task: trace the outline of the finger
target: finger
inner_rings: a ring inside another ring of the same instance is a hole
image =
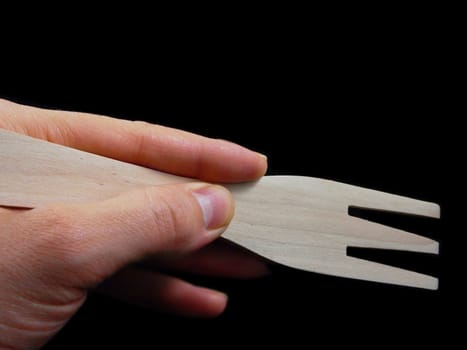
[[[126,193],[111,199],[90,204],[46,207],[34,209],[28,212],[34,217],[28,221],[40,235],[34,236],[34,242],[45,252],[37,251],[45,258],[51,260],[47,269],[58,268],[56,275],[73,278],[69,283],[76,283],[75,287],[87,288],[91,287],[128,264],[154,254],[179,254],[198,249],[218,237],[225,229],[233,214],[233,202],[230,192],[220,186],[195,183],[179,185],[157,186]]]
[[[89,114],[81,113],[49,110],[20,105],[5,101],[0,101],[0,127],[23,133],[86,151],[180,175],[201,179],[212,182],[230,182],[249,181],[259,178],[266,172],[267,162],[265,157],[238,145],[222,140],[211,139],[190,133],[174,129],[142,122],[134,122]]]
[[[115,298],[121,300],[134,304],[147,307],[151,307],[165,312],[194,317],[215,317],[221,314],[225,309],[227,302],[227,297],[225,294],[209,289],[196,286],[177,278],[153,272],[140,270],[133,268],[127,268],[113,276],[98,287],[98,291],[102,292]]]
[[[221,277],[248,279],[261,277],[270,273],[266,262],[261,258],[241,248],[235,246],[226,242],[217,240],[209,245],[197,251],[177,257],[151,257],[144,261],[144,266],[155,268],[163,268],[171,270]]]

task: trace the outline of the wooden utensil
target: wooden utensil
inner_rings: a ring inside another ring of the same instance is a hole
[[[236,202],[236,211],[232,222],[223,237],[272,261],[303,270],[344,277],[431,289],[438,289],[438,278],[406,270],[347,256],[347,247],[364,247],[400,250],[438,254],[438,242],[427,238],[348,215],[348,206],[355,206],[439,218],[441,208],[436,204],[322,179],[299,176],[267,176],[253,183],[226,185],[232,192]],[[101,200],[138,187],[184,182],[195,180],[168,174],[6,131],[0,129],[0,205],[27,208],[58,202],[81,202]]]

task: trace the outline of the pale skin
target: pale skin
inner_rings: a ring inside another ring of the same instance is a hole
[[[238,182],[254,180],[264,175],[267,166],[266,157],[235,144],[160,126],[88,114],[41,109],[0,100],[0,128],[6,129],[105,156],[184,176],[195,178],[198,182],[180,185],[156,186],[126,193],[104,201],[77,205],[56,204],[29,210],[23,210],[0,207],[0,349],[38,349],[54,336],[83,304],[89,291],[96,290],[126,301],[168,312],[197,317],[215,317],[223,312],[227,303],[227,296],[221,292],[193,285],[176,277],[158,271],[183,271],[223,277],[252,278],[264,275],[268,271],[265,262],[216,240],[226,228],[234,213],[234,205],[231,195],[224,187],[211,185],[205,182]]]

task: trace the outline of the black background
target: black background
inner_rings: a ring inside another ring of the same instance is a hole
[[[91,47],[79,40],[79,33],[58,44],[57,54],[41,61],[42,53],[49,50],[41,40],[25,60],[4,68],[14,78],[1,84],[0,97],[44,107],[90,112],[128,119],[150,121],[240,143],[268,155],[270,164],[268,174],[291,174],[326,178],[439,203],[442,209],[441,221],[389,217],[386,222],[437,239],[442,243],[440,257],[392,255],[391,262],[440,277],[440,290],[430,291],[318,275],[275,266],[271,276],[255,281],[236,281],[188,276],[193,282],[219,288],[230,295],[230,304],[224,315],[214,320],[185,319],[153,312],[94,295],[46,349],[107,346],[154,347],[169,341],[174,346],[182,345],[223,347],[238,341],[247,346],[252,342],[290,345],[304,341],[307,347],[324,340],[330,345],[345,340],[348,344],[370,342],[375,338],[386,343],[402,344],[408,341],[450,341],[457,334],[452,315],[462,314],[456,298],[464,290],[454,278],[455,264],[461,260],[460,236],[464,234],[455,221],[460,210],[453,200],[460,195],[461,137],[456,104],[460,95],[454,87],[453,49],[436,17],[430,17],[424,22],[412,22],[413,17],[382,19],[376,14],[371,22],[320,20],[319,15],[295,17],[278,12],[271,16],[258,11],[255,16],[225,19],[222,15],[213,23],[198,22],[177,32],[179,20],[162,30],[141,24],[138,33],[129,35],[126,31],[96,34],[100,47]]]

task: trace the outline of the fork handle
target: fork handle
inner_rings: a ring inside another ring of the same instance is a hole
[[[54,202],[84,202],[109,198],[129,190],[148,186],[199,181],[194,179],[174,175],[115,160],[25,136],[6,131],[0,129],[0,159],[2,180],[0,184],[0,205],[16,207],[32,208],[38,205]]]

